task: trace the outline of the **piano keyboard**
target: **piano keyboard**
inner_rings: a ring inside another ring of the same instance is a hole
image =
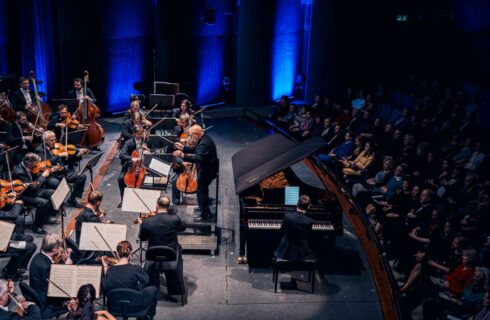
[[[276,230],[280,229],[283,220],[271,219],[248,219],[248,225],[249,229],[257,229],[272,230]],[[317,231],[334,231],[334,226],[330,222],[326,221],[315,221],[312,226],[312,230]]]

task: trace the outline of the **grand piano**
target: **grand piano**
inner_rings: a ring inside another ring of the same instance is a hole
[[[249,266],[266,266],[272,263],[273,252],[277,247],[282,236],[280,229],[283,216],[287,211],[296,209],[296,205],[290,202],[286,193],[290,190],[299,190],[299,194],[306,194],[310,196],[312,204],[306,215],[314,219],[313,230],[309,240],[310,246],[315,254],[321,255],[323,250],[327,250],[327,245],[335,241],[335,237],[343,234],[342,212],[335,194],[328,190],[310,185],[300,179],[291,166],[307,157],[325,145],[325,141],[318,137],[312,138],[302,142],[294,142],[278,134],[270,135],[251,144],[233,155],[232,162],[235,184],[235,190],[239,197],[240,205],[240,239],[239,248],[240,262],[246,256]]]

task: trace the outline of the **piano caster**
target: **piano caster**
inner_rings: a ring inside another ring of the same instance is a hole
[[[239,256],[237,260],[238,264],[247,264],[248,262],[247,257],[245,256]]]

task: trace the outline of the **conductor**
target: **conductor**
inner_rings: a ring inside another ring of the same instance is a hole
[[[300,262],[314,258],[313,254],[308,244],[307,239],[309,233],[312,229],[313,223],[313,219],[304,215],[310,206],[310,197],[306,195],[301,195],[297,204],[297,208],[295,212],[288,212],[284,215],[281,227],[283,237],[279,245],[274,254],[275,258],[278,259],[287,260],[295,262]]]
[[[195,147],[188,147],[179,142],[175,142],[176,151],[172,154],[177,157],[183,158],[183,161],[196,163],[197,169],[197,196],[200,216],[196,215],[194,219],[196,221],[205,221],[210,220],[211,216],[209,205],[209,185],[217,176],[219,168],[216,146],[213,140],[205,134],[204,130],[198,125],[194,125],[189,129],[189,133],[196,143]]]

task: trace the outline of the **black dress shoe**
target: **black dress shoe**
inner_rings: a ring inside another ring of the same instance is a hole
[[[117,208],[121,208],[122,206],[122,202],[120,202],[117,206]]]
[[[67,201],[67,205],[71,207],[78,208],[83,208],[82,204],[75,199],[71,199]]]
[[[34,228],[33,231],[36,234],[43,235],[47,234],[47,231],[44,229],[40,227],[36,227],[38,228]]]
[[[56,225],[60,224],[60,220],[54,217],[50,217],[46,219],[45,224],[52,225]]]

